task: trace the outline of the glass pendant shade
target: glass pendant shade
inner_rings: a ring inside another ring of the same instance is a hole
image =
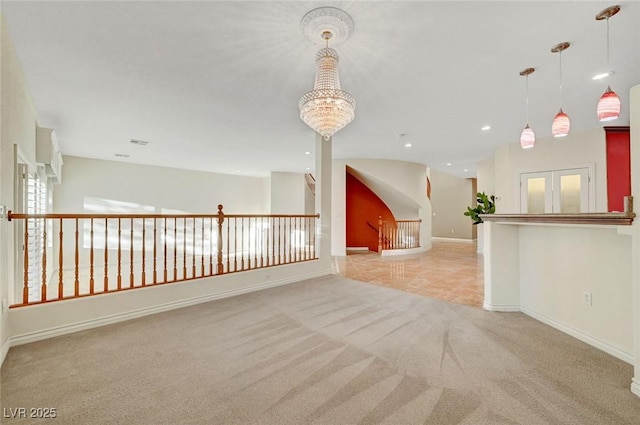
[[[561,109],[556,115],[553,120],[552,125],[552,133],[554,137],[564,137],[568,135],[570,131],[570,121],[569,116]]]
[[[610,89],[608,86],[607,89],[600,99],[597,106],[597,116],[599,121],[604,122],[617,119],[619,117],[621,108],[621,103],[619,98],[617,94]]]
[[[313,90],[305,93],[299,101],[300,117],[307,125],[328,140],[333,135],[353,120],[355,115],[355,100],[353,96],[341,89],[338,71],[339,57],[334,49],[326,47],[319,50],[316,56],[317,71]]]
[[[523,131],[522,131],[520,139],[521,148],[524,149],[529,149],[534,147],[535,145],[535,135],[533,131],[528,124],[527,124]]]

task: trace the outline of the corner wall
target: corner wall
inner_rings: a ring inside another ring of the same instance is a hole
[[[432,169],[430,173],[432,190],[431,194],[432,216],[432,237],[464,239],[473,239],[473,228],[471,219],[463,214],[468,206],[472,206],[472,202],[475,198],[475,193],[473,193],[473,183],[472,179],[465,179]]]
[[[3,18],[0,14],[0,204],[9,210],[14,210],[15,164],[15,155],[17,146],[25,160],[35,164],[35,143],[37,120],[37,115],[19,62]],[[14,280],[14,250],[13,225],[3,217],[0,218],[0,364],[9,348],[8,339],[9,335],[8,318],[8,310],[4,307],[9,304],[10,291],[9,286]]]

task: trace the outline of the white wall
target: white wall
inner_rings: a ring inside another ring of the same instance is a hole
[[[306,183],[304,175],[300,173],[270,172],[270,214],[305,214],[305,195]]]
[[[476,174],[477,178],[477,192],[483,192],[488,195],[495,195],[495,186],[494,182],[495,176],[494,163],[494,159],[493,157],[486,160],[477,163],[477,170]]]
[[[534,149],[524,150],[516,143],[505,145],[496,150],[494,158],[494,184],[495,194],[498,199],[496,203],[496,213],[520,213],[520,194],[519,179],[520,173],[570,168],[577,166],[593,164],[595,175],[595,212],[607,212],[606,163],[606,138],[604,130],[600,128],[594,130],[582,132],[574,132],[565,138],[559,139],[551,137],[537,140]],[[490,179],[478,177],[478,189],[490,187]],[[483,170],[488,170],[488,164],[486,164]]]
[[[485,297],[484,308],[493,311],[521,311],[628,362],[633,363],[633,337],[632,266],[630,227],[624,226],[516,224],[485,222]],[[584,292],[592,294],[592,306],[584,302]]]
[[[522,310],[528,314],[556,322],[571,329],[589,336],[629,355],[633,352],[633,326],[631,274],[631,238],[617,233],[616,229],[533,226],[520,226],[520,294]],[[592,293],[592,306],[587,305],[582,298],[585,292]]]
[[[373,159],[337,159],[333,161],[332,184],[332,255],[342,256],[346,255],[346,223],[345,219],[346,201],[346,165],[359,172],[383,180],[387,186],[402,196],[407,197],[418,206],[417,218],[422,219],[421,236],[420,246],[425,249],[431,249],[431,228],[432,216],[431,203],[426,196],[426,184],[427,168],[421,164],[395,160]],[[393,211],[393,203],[388,203],[389,208]],[[382,198],[385,203],[389,200]],[[401,217],[405,219],[410,217]]]
[[[64,156],[63,184],[54,186],[54,211],[60,213],[78,213],[84,211],[84,197],[91,197],[128,202],[154,207],[158,214],[164,209],[178,210],[190,213],[216,214],[218,204],[222,204],[226,214],[269,214],[265,201],[264,192],[268,182],[267,178],[220,174],[102,160]]]
[[[37,115],[17,57],[8,33],[4,19],[0,14],[0,204],[14,211],[14,178],[15,172],[14,145],[18,147],[26,160],[35,164],[35,134],[37,123]],[[0,296],[2,303],[6,305],[9,301],[9,283],[14,281],[14,253],[13,224],[1,218],[0,223]],[[4,359],[8,345],[9,330],[8,325],[8,312],[6,308],[2,308],[0,315],[0,361]]]
[[[472,220],[464,214],[468,206],[472,206],[472,202],[475,198],[475,193],[473,193],[473,181],[470,179],[465,179],[443,172],[431,169],[430,176],[432,191],[431,190],[432,219],[432,236],[436,237],[466,239],[472,239]]]

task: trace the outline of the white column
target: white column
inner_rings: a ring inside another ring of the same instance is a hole
[[[639,216],[635,218],[632,227],[632,281],[633,315],[634,351],[634,376],[631,386],[631,391],[635,394],[640,397],[640,214],[640,167],[640,85],[637,85],[631,89],[630,100],[631,158],[631,181],[632,193],[635,203],[634,210]]]
[[[483,307],[487,310],[509,312],[520,311],[519,248],[519,226],[485,221],[483,225],[484,229],[484,279],[485,295]]]
[[[323,137],[316,133],[316,185],[315,204],[316,212],[320,214],[317,229],[317,241],[318,257],[322,267],[331,270],[331,202],[332,170],[332,139],[324,140]]]

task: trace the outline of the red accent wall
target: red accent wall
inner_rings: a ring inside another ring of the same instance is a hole
[[[608,211],[624,211],[624,206],[623,197],[631,195],[630,154],[630,132],[628,127],[613,127],[609,128],[605,127],[606,137],[607,184],[608,206]]]
[[[347,184],[346,188],[347,196],[346,221],[347,235],[347,247],[368,247],[372,251],[378,252],[378,232],[367,225],[368,221],[378,230],[378,217],[382,216],[382,220],[387,221],[395,221],[393,214],[384,202],[363,183],[347,171]]]

